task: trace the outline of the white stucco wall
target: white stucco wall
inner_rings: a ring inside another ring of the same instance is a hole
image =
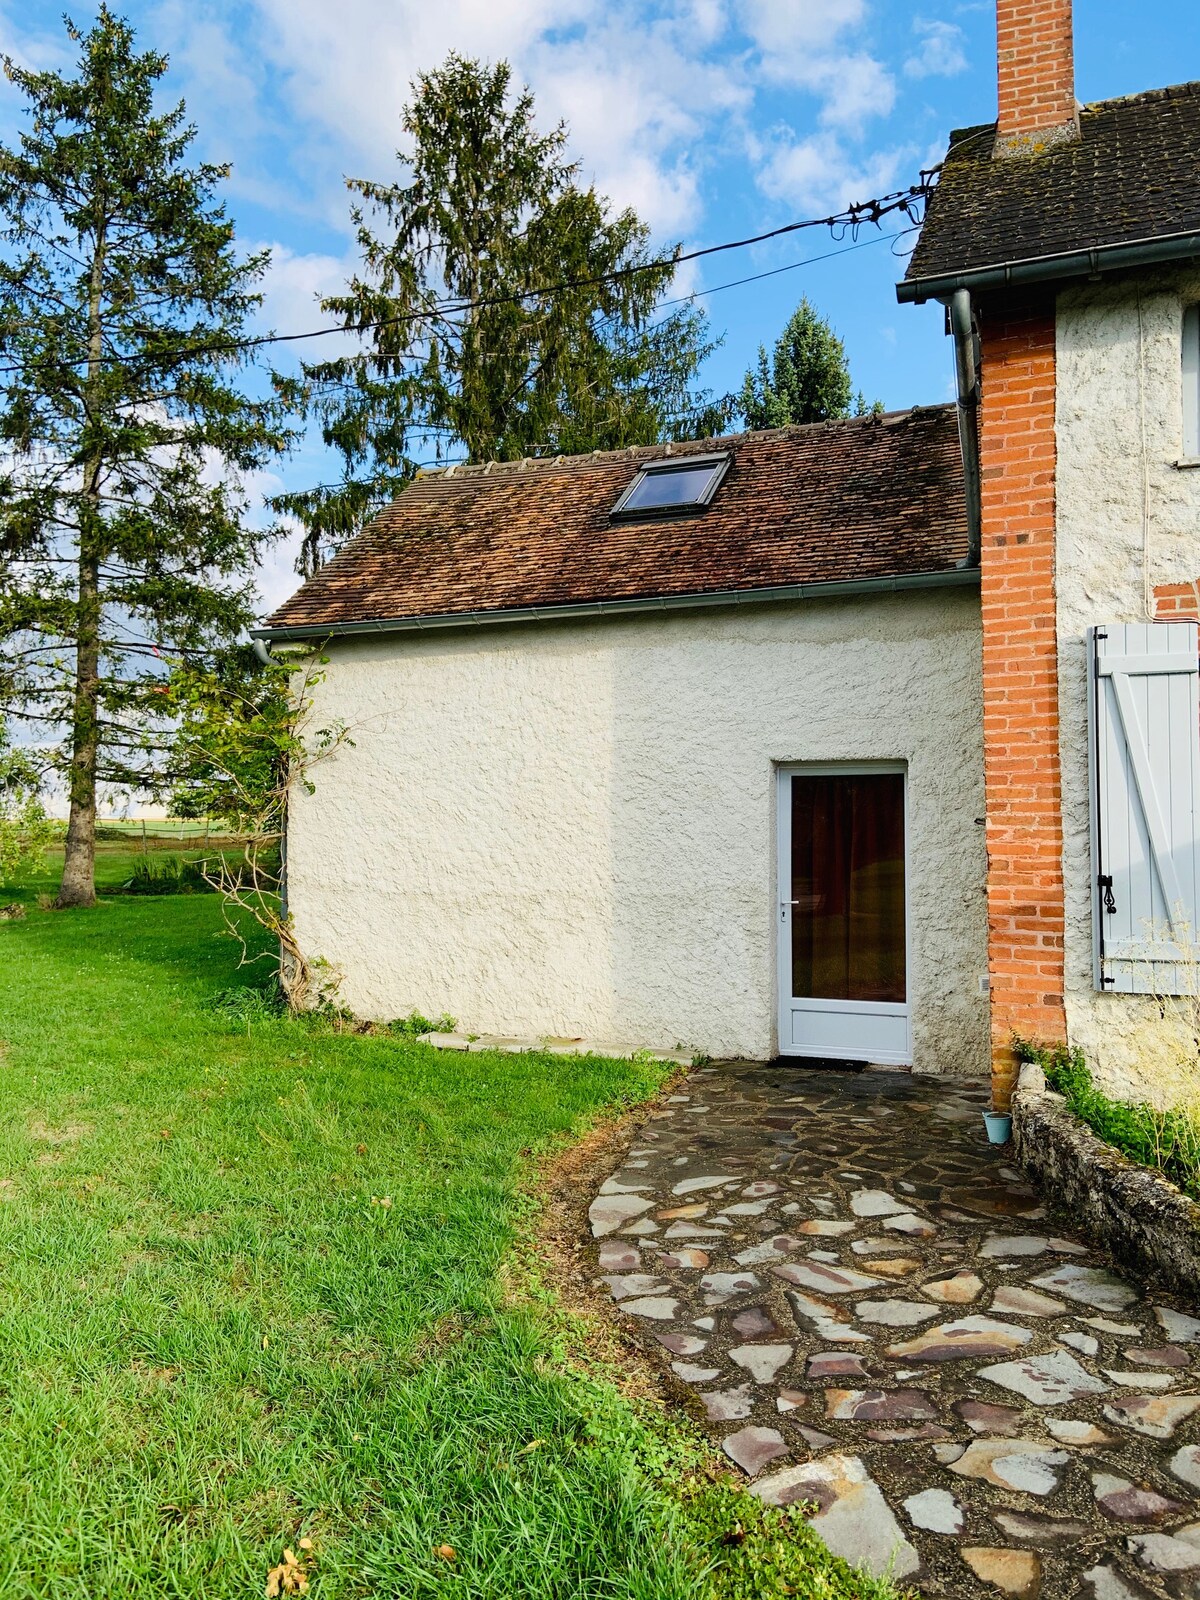
[[[1155,584],[1200,578],[1200,471],[1177,467],[1182,452],[1181,334],[1184,305],[1200,300],[1200,270],[1153,273],[1066,290],[1057,297],[1057,597],[1066,905],[1065,994],[1069,1038],[1085,1049],[1101,1081],[1115,1094],[1161,1096],[1169,1091],[1174,1053],[1152,999],[1099,993],[1093,987],[1085,630],[1096,623],[1147,621],[1146,594]]]
[[[800,605],[779,605],[335,641],[313,716],[345,719],[355,742],[312,771],[315,794],[295,794],[289,830],[289,899],[302,947],[341,972],[343,1002],[372,1018],[449,1011],[466,1031],[592,1037],[765,1059],[776,1051],[774,770],[776,762],[901,759],[909,763],[915,1063],[918,1069],[987,1073],[985,918],[978,593],[969,589]]]

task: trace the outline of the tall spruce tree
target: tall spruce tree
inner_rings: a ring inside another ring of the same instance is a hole
[[[289,401],[319,421],[325,441],[340,459],[340,481],[276,500],[276,508],[300,518],[307,535],[299,568],[309,573],[399,490],[415,470],[414,452],[506,460],[539,453],[572,453],[719,431],[730,409],[694,387],[699,366],[712,347],[703,315],[690,305],[657,311],[675,275],[670,263],[636,271],[652,260],[648,229],[629,208],[615,213],[593,187],[580,186],[578,165],[566,159],[566,126],[539,132],[529,90],[513,95],[508,64],[489,65],[452,54],[438,70],[419,76],[402,121],[411,145],[398,181],[348,180],[363,269],[321,307],[364,338],[359,352],[303,368],[303,377],[284,386]]]
[[[92,904],[97,782],[152,783],[170,730],[164,718],[162,655],[196,652],[234,639],[251,613],[247,568],[269,534],[249,526],[241,475],[276,456],[289,444],[277,398],[250,401],[237,380],[245,357],[233,348],[262,297],[255,291],[268,256],[238,257],[232,224],[215,196],[228,168],[188,162],[194,135],[182,103],[160,112],[154,100],[167,58],[137,51],[131,27],[103,6],[89,33],[66,24],[79,53],[75,75],[26,70],[5,59],[6,76],[24,98],[28,124],[14,148],[0,151],[0,445],[5,459],[0,485],[0,632],[17,666],[5,696],[9,716],[52,737],[71,803],[60,906]]]
[[[760,346],[755,364],[747,371],[737,402],[750,431],[843,418],[869,410],[861,394],[854,395],[844,345],[805,296],[785,325],[771,352]]]

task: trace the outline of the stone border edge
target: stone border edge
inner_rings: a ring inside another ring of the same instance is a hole
[[[1029,1062],[1023,1064],[1011,1105],[1013,1147],[1018,1162],[1052,1202],[1070,1212],[1078,1224],[1129,1266],[1162,1276],[1172,1289],[1200,1296],[1200,1207],[1166,1178],[1134,1162],[1110,1146],[1067,1109],[1064,1098],[1048,1089],[1042,1068]]]

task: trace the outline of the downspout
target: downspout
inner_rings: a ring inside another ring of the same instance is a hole
[[[268,667],[274,664],[274,659],[270,653],[268,644],[262,637],[253,637],[251,641],[254,654],[261,664]]]
[[[957,288],[947,303],[949,327],[955,343],[958,430],[963,464],[968,538],[967,567],[979,567],[981,559],[981,482],[978,425],[980,394],[977,353],[970,292],[964,288]]]

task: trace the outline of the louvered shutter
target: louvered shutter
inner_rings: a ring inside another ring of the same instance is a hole
[[[1093,907],[1096,986],[1112,992],[1169,994],[1191,992],[1195,980],[1184,968],[1195,960],[1200,922],[1200,684],[1197,625],[1191,622],[1112,624],[1090,630],[1092,791]]]

